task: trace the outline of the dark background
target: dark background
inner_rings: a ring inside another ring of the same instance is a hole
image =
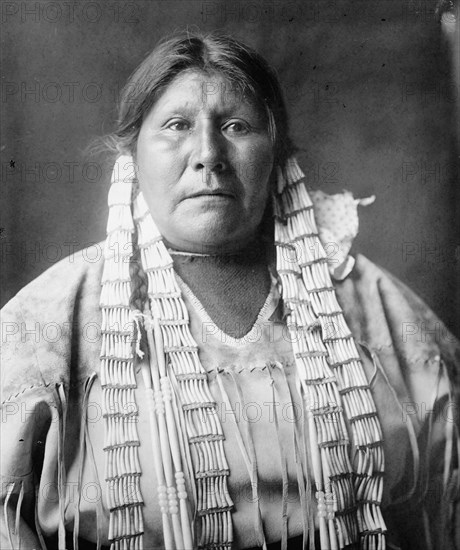
[[[408,283],[456,332],[460,334],[460,296],[457,290],[460,271],[458,161],[456,146],[458,85],[451,51],[458,47],[459,29],[448,38],[434,12],[436,1],[370,0],[234,1],[162,1],[38,2],[30,1],[2,2],[2,92],[1,151],[2,216],[1,220],[2,304],[55,261],[104,238],[107,213],[106,200],[111,166],[100,158],[88,156],[86,149],[94,138],[112,131],[118,91],[136,66],[163,35],[186,28],[203,30],[222,29],[256,48],[276,66],[284,88],[292,123],[292,134],[301,151],[299,159],[311,186],[333,193],[348,188],[358,197],[376,194],[376,204],[361,210],[361,231],[354,247]],[[94,248],[94,259],[101,252]]]

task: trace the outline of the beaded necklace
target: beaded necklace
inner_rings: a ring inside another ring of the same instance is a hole
[[[112,550],[141,550],[143,542],[143,520],[139,462],[137,448],[140,444],[133,417],[137,416],[135,362],[140,366],[148,403],[153,461],[166,549],[197,548],[231,550],[233,539],[231,511],[234,505],[227,487],[229,471],[223,445],[224,435],[199,354],[199,349],[190,332],[189,316],[174,274],[172,259],[152,218],[141,192],[132,200],[135,173],[132,157],[122,155],[115,164],[109,196],[109,215],[100,305],[103,315],[101,362],[101,380],[104,406],[107,496],[110,508],[109,535]],[[345,322],[331,282],[326,254],[319,239],[311,201],[302,181],[303,175],[294,158],[290,159],[284,172],[278,169],[278,192],[274,195],[276,263],[281,295],[288,312],[287,323],[291,334],[301,394],[305,401],[313,476],[315,481],[321,549],[334,549],[354,545],[367,550],[384,549],[386,528],[380,510],[383,487],[384,460],[381,429],[373,400],[353,338]],[[128,272],[136,226],[143,270],[147,274],[149,303],[144,312],[130,310],[131,279]],[[141,323],[147,335],[147,355],[140,348]]]

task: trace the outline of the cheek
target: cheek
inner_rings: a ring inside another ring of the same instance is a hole
[[[139,140],[137,147],[137,158],[139,173],[142,175],[152,176],[171,173],[177,165],[178,155],[176,149],[158,139],[152,139],[148,140]]]
[[[253,201],[261,200],[264,206],[269,193],[270,176],[273,169],[273,154],[270,146],[266,145],[262,145],[258,147],[254,147],[250,150],[249,154],[245,155],[245,160],[240,163],[242,170],[240,177],[245,187],[247,196]]]
[[[149,204],[150,209],[158,209],[160,204],[164,207],[168,203],[173,201],[174,189],[175,184],[179,181],[182,170],[181,160],[177,150],[163,144],[157,140],[152,140],[147,143],[139,140],[137,148],[136,160],[137,164],[139,183],[141,189]]]

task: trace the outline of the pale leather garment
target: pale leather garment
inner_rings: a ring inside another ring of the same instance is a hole
[[[444,444],[451,425],[448,401],[437,417],[426,416],[437,395],[440,403],[448,388],[447,371],[454,397],[458,396],[459,381],[455,365],[460,365],[460,353],[458,345],[427,307],[408,288],[359,255],[353,270],[345,280],[336,283],[337,296],[358,346],[376,403],[384,434],[386,469],[383,511],[389,531],[389,540],[403,548],[429,549],[424,524],[429,526],[434,548],[456,548],[447,528],[451,507],[443,498]],[[24,487],[24,498],[20,510],[23,517],[34,530],[34,499],[33,474],[43,452],[44,457],[38,493],[38,520],[45,533],[50,536],[58,530],[59,498],[56,493],[58,461],[58,414],[54,392],[56,385],[62,384],[69,396],[65,442],[65,463],[68,492],[66,506],[67,529],[71,531],[76,499],[75,490],[79,460],[78,445],[84,384],[93,373],[99,373],[100,337],[96,330],[101,321],[99,302],[102,261],[89,263],[81,252],[53,267],[20,292],[2,311],[2,384],[4,405],[2,423],[2,492],[9,495],[10,508],[15,512],[21,483]],[[232,373],[240,383],[245,402],[259,404],[245,409],[247,416],[262,414],[258,422],[249,423],[256,450],[265,533],[268,541],[280,539],[281,505],[279,494],[281,483],[278,436],[272,420],[273,407],[264,405],[272,374],[281,408],[292,399],[298,401],[292,379],[290,342],[283,338],[283,325],[275,326],[275,334],[250,345],[222,342],[223,334],[208,326],[203,334],[203,313],[193,307],[193,297],[185,290],[184,298],[191,313],[191,330],[200,347],[203,364],[210,373],[210,388],[221,408],[221,415],[231,473],[230,490],[236,505],[234,515],[236,548],[249,547],[258,543],[254,528],[254,502],[248,492],[248,479],[234,435],[236,426],[224,407],[215,383],[216,369],[223,369],[220,373],[231,402],[237,401]],[[84,461],[80,527],[81,539],[96,541],[96,512],[100,490],[105,496],[102,411],[100,405],[100,386],[97,377],[89,396],[88,425],[101,485],[99,489],[88,455]],[[137,401],[141,412],[139,427],[145,526],[145,549],[161,544],[157,502],[152,477],[148,473],[152,466],[143,411],[142,378],[138,377]],[[292,422],[287,414],[280,428],[281,445],[288,456],[288,472],[295,488],[296,480],[291,449]],[[302,520],[294,491],[289,503],[289,536],[302,533]],[[434,333],[402,337],[403,323],[426,329],[438,327],[440,338]],[[14,529],[15,517],[11,515],[9,527],[2,526],[2,548],[9,548],[8,531],[12,537],[14,548],[18,548]],[[421,474],[429,474],[425,491],[431,498],[423,498],[423,476],[413,479],[414,459],[421,461]],[[275,306],[274,301],[262,312],[261,323],[271,333],[270,316]],[[107,543],[108,511],[103,507],[100,526],[103,542]],[[26,524],[20,521],[21,549],[38,547],[26,544]],[[425,420],[431,418],[431,440],[427,442]],[[418,436],[418,445],[411,444],[411,433]],[[460,518],[454,518],[457,540]],[[446,366],[440,377],[440,356]],[[277,361],[279,365],[267,367],[267,361]],[[289,384],[285,383],[282,366]]]
[[[205,313],[197,311],[198,301],[182,282],[186,305],[191,317],[192,335],[200,348],[202,364],[209,374],[209,387],[216,402],[225,437],[224,445],[230,468],[229,490],[235,503],[233,518],[237,547],[251,547],[262,543],[254,531],[256,512],[249,477],[236,435],[238,429],[245,438],[245,428],[249,427],[256,451],[262,514],[265,519],[265,535],[269,543],[278,540],[281,529],[281,472],[280,447],[285,451],[290,483],[288,506],[290,536],[302,534],[302,516],[297,490],[297,477],[294,462],[294,413],[301,410],[301,401],[295,389],[292,349],[283,323],[270,320],[278,305],[278,297],[275,283],[252,330],[243,338],[233,339],[218,329]],[[138,377],[138,388],[136,395],[139,411],[138,433],[141,443],[139,453],[142,470],[141,489],[145,504],[145,545],[162,546],[161,518],[151,462],[150,446],[142,443],[150,440],[148,416],[141,377]],[[103,478],[105,456],[99,443],[104,438],[104,422],[100,419],[90,423],[90,436],[95,450],[100,478]],[[94,540],[94,513],[90,503],[88,523],[83,522],[84,512],[81,518],[80,535],[85,539]],[[89,402],[94,404],[101,403],[101,390],[97,381],[91,390]],[[230,399],[231,408],[224,403],[215,376],[220,376]],[[77,482],[77,462],[67,476]],[[278,435],[273,418],[278,413],[280,430]],[[276,390],[275,406],[272,399],[272,379]],[[244,401],[239,400],[236,383],[240,388]],[[290,399],[293,392],[294,406]],[[82,502],[83,511],[87,504]]]

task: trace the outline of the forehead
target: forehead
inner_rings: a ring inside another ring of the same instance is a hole
[[[260,114],[260,109],[255,100],[251,95],[244,91],[240,85],[218,72],[205,72],[194,70],[187,70],[176,76],[153,106],[152,111],[160,113],[166,111],[180,109],[221,113],[224,114],[228,111],[248,111]]]

